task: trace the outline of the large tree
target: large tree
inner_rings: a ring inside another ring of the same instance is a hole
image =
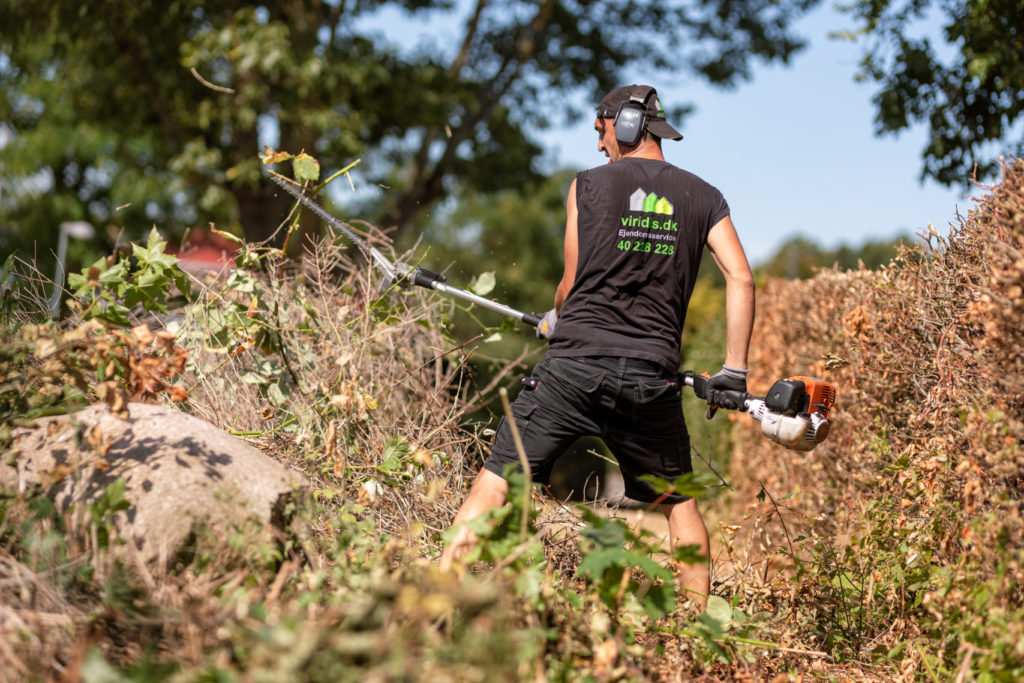
[[[818,0],[513,0],[509,2],[432,0],[270,0],[245,7],[226,0],[3,0],[0,33],[0,216],[8,250],[31,239],[50,249],[60,220],[85,219],[99,225],[141,230],[156,222],[166,228],[215,222],[255,240],[267,238],[283,219],[286,202],[262,176],[257,156],[261,133],[276,136],[278,148],[315,154],[328,169],[363,159],[363,175],[387,188],[376,203],[378,221],[401,229],[457,186],[483,191],[519,187],[536,179],[540,149],[534,132],[573,114],[572,95],[595,96],[617,84],[624,69],[637,64],[701,75],[713,83],[730,84],[748,75],[751,60],[787,60],[803,43],[788,31],[790,21]],[[461,27],[458,44],[399,48],[376,13],[395,8],[415,18],[440,18]]]
[[[877,133],[897,133],[917,123],[926,123],[930,135],[923,153],[922,179],[930,177],[946,185],[965,184],[973,177],[975,166],[980,180],[998,173],[998,154],[1024,155],[1024,26],[1024,3],[1020,0],[970,0],[955,2],[947,0],[858,0],[845,6],[858,23],[852,34],[866,43],[859,76],[878,82],[881,87],[875,96]],[[941,39],[935,42],[927,30],[937,19],[941,25]]]

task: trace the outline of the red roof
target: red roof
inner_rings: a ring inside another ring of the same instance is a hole
[[[181,245],[168,244],[166,251],[178,257],[178,264],[183,270],[195,272],[216,272],[233,269],[239,246],[235,242],[207,230],[191,230]]]

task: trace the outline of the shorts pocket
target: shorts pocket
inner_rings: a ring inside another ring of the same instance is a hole
[[[514,401],[511,405],[511,410],[520,439],[525,440],[531,416],[538,406],[532,402],[520,401]],[[511,426],[506,417],[502,416],[496,432],[493,450],[504,454],[517,454]]]
[[[586,393],[593,393],[600,385],[604,377],[604,372],[593,366],[572,359],[557,357],[559,358],[551,358],[546,368],[552,375]]]
[[[634,385],[632,412],[632,417],[637,427],[645,430],[650,429],[656,432],[664,428],[664,425],[682,415],[682,401],[680,388],[677,382],[667,379],[641,381]]]
[[[681,401],[679,384],[673,380],[659,380],[653,381],[641,382],[637,384],[637,402],[642,405],[654,403],[664,399],[679,397]]]

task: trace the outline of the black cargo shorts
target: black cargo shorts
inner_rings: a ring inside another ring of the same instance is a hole
[[[640,359],[613,357],[546,357],[536,366],[510,407],[529,462],[534,482],[547,483],[555,461],[580,437],[595,436],[603,440],[619,464],[625,483],[627,497],[643,502],[653,502],[660,497],[650,484],[637,478],[643,475],[653,475],[669,481],[692,471],[689,438],[682,412],[680,388],[676,374],[654,363]],[[485,469],[501,476],[507,463],[519,463],[508,420],[501,418],[491,452],[484,464]],[[670,495],[659,502],[678,503],[687,500],[686,496]]]

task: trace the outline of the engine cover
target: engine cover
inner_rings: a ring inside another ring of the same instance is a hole
[[[830,430],[830,421],[819,414],[785,415],[770,410],[764,401],[755,399],[748,402],[748,413],[750,417],[761,423],[762,434],[772,441],[792,450],[810,451],[827,438]]]

